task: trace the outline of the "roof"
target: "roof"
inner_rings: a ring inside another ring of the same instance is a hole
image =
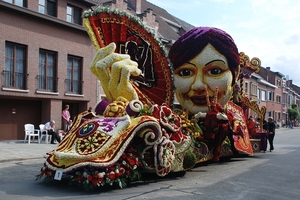
[[[169,13],[164,9],[157,6],[145,0],[141,0],[141,13],[145,13],[149,11],[149,9],[152,10],[153,14],[156,16],[156,20],[159,24],[158,28],[158,32],[157,34],[159,38],[170,41],[174,41],[178,39],[178,37],[193,27],[192,25],[179,19],[175,17]],[[114,3],[116,3],[116,1],[112,0],[95,0],[97,1],[99,5],[101,5],[105,3],[106,5]],[[135,7],[129,0],[128,3],[128,8],[132,10],[133,11],[135,11]],[[171,26],[179,28],[179,32],[178,32]],[[137,15],[137,13],[133,12],[129,12],[132,14]]]
[[[257,78],[257,82],[261,83],[268,86],[275,88],[279,88],[277,86],[272,84],[265,80],[264,79],[260,74],[253,73],[251,76]]]
[[[93,0],[78,0],[80,1],[87,5],[88,6],[93,6],[97,5],[97,2]]]

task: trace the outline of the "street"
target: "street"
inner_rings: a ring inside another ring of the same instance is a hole
[[[117,189],[100,192],[87,192],[73,186],[69,186],[61,182],[57,182],[56,185],[45,185],[42,180],[35,181],[35,177],[43,165],[43,159],[38,159],[6,162],[0,163],[0,200],[29,200],[69,199],[75,200],[83,199],[90,200],[97,199],[132,200],[149,199],[156,200],[171,199],[179,200],[198,199],[213,200],[217,199],[246,200],[263,200],[267,199],[278,200],[292,200],[299,198],[300,179],[300,129],[292,129],[280,128],[276,133],[274,141],[275,150],[272,152],[262,152],[256,153],[252,156],[240,156],[231,160],[218,163],[204,163],[189,171],[185,175],[180,177],[172,176],[159,179],[150,179],[146,182],[139,182],[131,185],[124,189]]]

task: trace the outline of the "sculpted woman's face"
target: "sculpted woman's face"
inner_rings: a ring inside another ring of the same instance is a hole
[[[232,85],[233,77],[228,65],[227,59],[221,54],[212,46],[209,43],[196,57],[174,70],[174,77],[175,91],[177,99],[183,108],[184,108],[190,113],[195,114],[199,112],[207,112],[208,108],[206,100],[206,93],[205,89],[206,87],[211,101],[213,97],[217,86],[218,88],[218,102],[224,106],[230,100],[232,93]]]

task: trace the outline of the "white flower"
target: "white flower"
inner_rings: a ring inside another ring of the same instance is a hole
[[[98,177],[101,178],[103,178],[105,174],[105,172],[100,172],[102,173],[98,173]]]
[[[88,172],[84,172],[83,174],[83,178],[84,176],[86,178],[88,174],[86,173]]]

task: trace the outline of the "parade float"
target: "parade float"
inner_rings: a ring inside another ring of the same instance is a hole
[[[236,68],[228,73],[234,74],[232,83],[228,89],[218,85],[211,82],[214,87],[206,88],[202,97],[201,103],[205,102],[205,108],[194,111],[179,101],[181,107],[175,106],[174,102],[176,90],[176,76],[183,71],[174,70],[173,62],[171,63],[161,41],[155,37],[153,32],[142,23],[140,19],[123,11],[105,7],[98,7],[97,9],[84,12],[84,26],[97,51],[96,55],[90,66],[91,72],[99,79],[106,97],[97,104],[92,112],[86,111],[78,114],[75,118],[72,126],[56,149],[46,154],[44,165],[36,179],[42,179],[46,182],[59,181],[66,177],[71,185],[79,186],[87,190],[92,190],[109,186],[125,187],[132,182],[143,180],[143,174],[153,174],[162,177],[175,172],[184,172],[191,169],[198,163],[209,161],[217,162],[223,157],[229,158],[237,154],[253,155],[253,151],[247,126],[248,109],[252,109],[264,116],[264,111],[259,108],[255,102],[251,102],[243,92],[243,79],[259,71],[260,61],[256,58],[251,60],[243,53],[235,55],[237,62]],[[222,33],[227,38],[232,38],[218,29],[205,29],[204,32],[215,31]],[[230,96],[225,102],[219,95],[224,93]],[[211,39],[226,45],[220,38]]]

